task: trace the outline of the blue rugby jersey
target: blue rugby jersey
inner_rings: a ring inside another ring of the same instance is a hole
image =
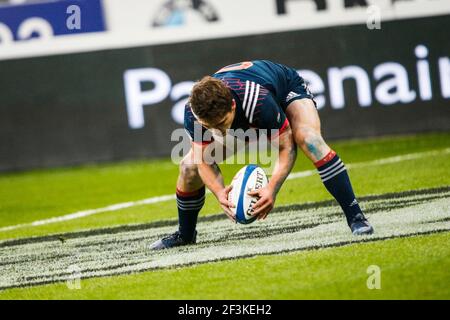
[[[280,135],[289,124],[285,114],[285,110],[288,104],[294,100],[304,98],[313,98],[302,78],[297,73],[294,69],[288,67],[280,64],[265,60],[254,60],[256,61],[243,62],[227,66],[221,69],[214,74],[212,76],[222,81],[229,89],[236,103],[236,114],[230,129],[241,129],[246,130],[250,128],[261,129],[265,129],[269,135],[273,129],[277,130]],[[194,142],[206,144],[212,142],[208,139],[203,139],[204,127],[200,137],[194,136],[194,125],[196,119],[188,103],[185,108],[185,113],[184,126]]]

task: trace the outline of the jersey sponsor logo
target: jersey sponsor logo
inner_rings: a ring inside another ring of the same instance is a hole
[[[246,118],[248,119],[250,123],[253,123],[253,119],[255,108],[257,103],[260,90],[260,85],[255,83],[255,82],[247,80],[246,82],[246,86],[242,107],[245,113]]]

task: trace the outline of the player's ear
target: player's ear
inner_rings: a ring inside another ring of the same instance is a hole
[[[235,99],[232,99],[232,106],[231,107],[233,112],[236,108],[236,103]]]

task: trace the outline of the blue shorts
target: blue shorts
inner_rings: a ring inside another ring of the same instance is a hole
[[[317,105],[314,99],[314,95],[310,91],[304,79],[300,76],[296,70],[292,68],[286,67],[285,74],[286,79],[287,83],[288,92],[283,100],[281,107],[285,111],[290,103],[294,101],[306,98],[312,100],[317,109]]]

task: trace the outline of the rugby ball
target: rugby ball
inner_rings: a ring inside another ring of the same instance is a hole
[[[261,188],[267,185],[268,179],[263,169],[256,165],[247,165],[238,171],[232,181],[232,188],[228,196],[229,201],[235,205],[235,207],[231,209],[236,216],[236,222],[243,224],[248,224],[256,220],[256,217],[252,216],[253,209],[253,205],[257,202],[258,198],[257,197],[248,195],[248,192]]]

